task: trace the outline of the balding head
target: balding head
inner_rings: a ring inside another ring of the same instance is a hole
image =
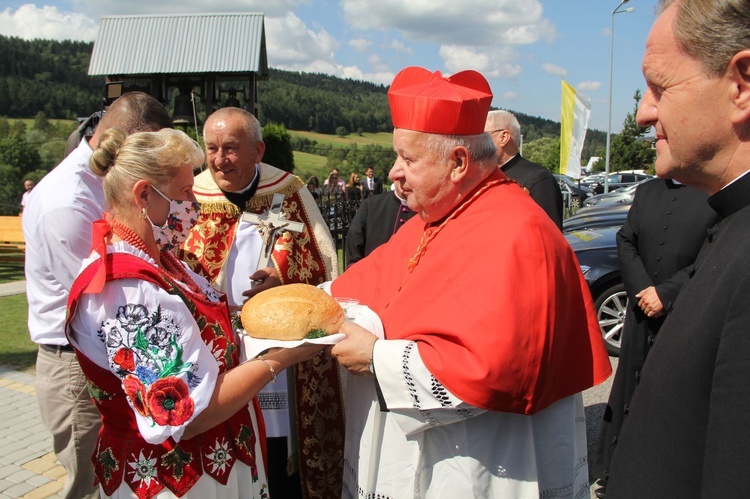
[[[497,164],[502,165],[515,156],[519,151],[519,147],[521,136],[520,125],[515,115],[505,110],[493,110],[488,113],[485,125],[485,132],[490,134],[497,149]]]
[[[240,126],[242,130],[246,135],[247,140],[252,144],[262,141],[262,130],[259,122],[253,114],[241,108],[233,107],[224,107],[213,112],[206,120],[204,127],[204,140],[208,129],[223,126],[227,123],[231,122]]]
[[[96,148],[101,134],[112,128],[118,128],[129,134],[145,131],[156,131],[166,128],[173,128],[173,124],[163,104],[148,94],[141,92],[127,92],[114,101],[104,114],[94,134],[89,142],[92,148]]]

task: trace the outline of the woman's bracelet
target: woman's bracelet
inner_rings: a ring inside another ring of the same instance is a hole
[[[274,368],[269,361],[262,356],[263,355],[258,355],[256,358],[261,361],[265,363],[268,367],[270,371],[272,378],[272,382],[275,383],[277,382],[277,378],[275,369]]]

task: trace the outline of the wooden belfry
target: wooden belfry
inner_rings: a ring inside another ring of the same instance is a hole
[[[268,71],[264,25],[264,15],[260,13],[228,13],[224,14],[188,14],[166,15],[102,16],[98,35],[93,48],[88,74],[92,76],[104,76],[107,82],[122,81],[122,93],[136,90],[148,93],[170,107],[174,98],[173,118],[176,124],[198,124],[215,110],[228,104],[245,108],[257,115],[258,98],[257,81],[268,79]]]

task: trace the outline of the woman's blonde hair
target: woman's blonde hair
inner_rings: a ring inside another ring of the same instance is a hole
[[[360,175],[355,172],[350,174],[349,179],[346,185],[351,187],[353,186],[357,186],[358,184],[357,178],[358,180],[359,176]]]
[[[134,184],[140,180],[145,180],[161,190],[165,189],[170,180],[183,168],[188,167],[194,169],[201,166],[206,159],[201,146],[182,131],[171,129],[164,129],[154,132],[141,132],[126,136],[125,132],[117,128],[111,128],[102,134],[97,148],[91,157],[90,165],[95,174],[103,177],[104,195],[112,215],[129,204],[129,194]]]

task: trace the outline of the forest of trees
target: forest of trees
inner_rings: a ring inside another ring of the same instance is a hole
[[[12,118],[32,118],[42,110],[48,119],[74,119],[80,116],[86,116],[99,109],[104,91],[103,78],[87,76],[89,60],[93,44],[89,42],[30,40],[0,35],[0,115]],[[332,134],[336,133],[387,132],[392,128],[388,106],[386,86],[321,74],[285,71],[271,68],[268,80],[259,82],[260,123],[272,122],[282,124],[289,130],[304,130]],[[559,137],[560,126],[558,122],[513,111],[519,118],[526,143],[545,137]],[[606,138],[604,132],[591,129],[587,136],[583,157],[588,158],[596,149],[603,148]]]
[[[83,118],[100,109],[104,92],[104,78],[87,75],[93,44],[89,42],[30,40],[0,35],[0,118],[33,118],[37,120],[31,129],[10,128],[7,121],[0,120],[0,189],[0,200],[20,198],[21,182],[24,178],[40,177],[62,158],[57,152],[63,148],[67,131],[51,125],[47,120]],[[262,125],[279,125],[272,130],[281,138],[279,143],[286,144],[285,130],[313,131],[322,133],[343,135],[367,132],[390,132],[392,127],[388,105],[386,86],[322,74],[285,71],[271,68],[268,80],[259,82],[259,119]],[[532,116],[512,110],[519,120],[524,138],[524,155],[553,171],[559,167],[559,122]],[[376,163],[376,171],[386,171],[393,158],[393,150],[377,146],[365,146],[336,149],[302,140],[289,140],[292,149],[327,156],[328,163],[359,164]],[[634,114],[626,120],[623,137],[613,135],[611,170],[645,167],[649,155],[637,141],[645,132],[634,124]],[[606,137],[605,131],[588,130],[581,159],[584,163],[592,156],[604,156]]]

